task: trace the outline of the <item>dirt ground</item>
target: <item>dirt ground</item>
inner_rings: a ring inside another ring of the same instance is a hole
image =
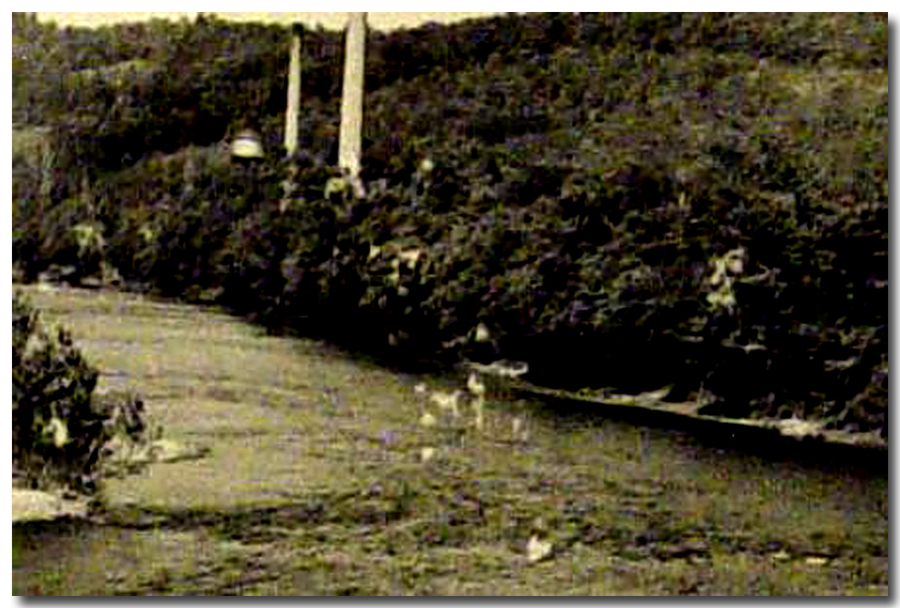
[[[102,374],[101,391],[138,391],[167,438],[211,449],[204,459],[154,465],[142,475],[109,481],[104,491],[105,509],[92,520],[14,525],[13,592],[18,595],[728,595],[886,595],[888,591],[888,500],[886,471],[767,458],[708,445],[683,432],[588,416],[559,416],[534,402],[507,402],[488,395],[484,431],[474,429],[466,403],[458,420],[437,408],[427,395],[463,384],[459,378],[415,377],[391,372],[311,341],[272,337],[223,314],[121,294],[84,291],[27,290],[47,322],[62,322]],[[547,548],[541,560],[529,558],[529,541]],[[425,395],[413,389],[420,382],[428,386]],[[427,411],[436,423],[422,424]]]

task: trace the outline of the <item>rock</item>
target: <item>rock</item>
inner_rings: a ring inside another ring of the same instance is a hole
[[[428,462],[434,458],[436,452],[435,448],[431,447],[423,447],[421,450],[421,458],[422,462]]]
[[[12,518],[14,523],[29,521],[49,521],[65,517],[87,517],[87,505],[80,500],[66,500],[57,495],[42,491],[12,488]]]
[[[184,445],[171,440],[161,439],[152,442],[150,446],[153,462],[165,463],[191,459],[198,459],[203,457],[209,453],[210,448]]]
[[[113,464],[138,465],[146,465],[154,463],[168,463],[193,459],[199,459],[207,455],[210,451],[209,447],[184,445],[169,439],[160,439],[147,443],[133,443],[117,436],[107,444],[107,448],[110,452],[109,462]]]
[[[527,373],[529,369],[527,362],[520,362],[503,359],[486,365],[471,362],[470,367],[478,372],[499,377],[516,378]]]
[[[536,563],[552,556],[553,550],[553,544],[548,540],[542,540],[536,535],[532,535],[528,542],[526,549],[528,562],[531,563]]]
[[[795,418],[792,418],[780,421],[778,426],[781,433],[786,436],[793,437],[799,437],[816,436],[820,435],[823,428],[822,423],[814,421],[806,421]]]
[[[635,405],[635,397],[631,395],[617,394],[609,394],[604,397],[603,400],[604,403],[612,405]]]
[[[434,415],[426,412],[421,416],[419,420],[419,424],[423,427],[428,428],[432,428],[437,424],[437,420]]]
[[[784,550],[780,550],[772,555],[772,559],[778,561],[785,561],[790,559],[790,554]]]
[[[671,386],[654,391],[643,392],[634,397],[634,402],[637,404],[654,404],[664,399],[671,391]]]

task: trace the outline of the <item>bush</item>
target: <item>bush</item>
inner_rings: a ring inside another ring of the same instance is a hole
[[[21,293],[13,294],[13,470],[31,487],[68,487],[80,492],[91,493],[96,492],[102,467],[103,448],[113,436],[124,435],[138,442],[146,430],[142,403],[135,398],[119,401],[98,399],[94,395],[98,374],[74,345],[68,332],[60,327],[54,334],[46,332],[41,326],[38,314]]]

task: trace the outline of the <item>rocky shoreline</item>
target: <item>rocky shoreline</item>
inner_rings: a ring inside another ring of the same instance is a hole
[[[700,424],[707,429],[719,426],[723,432],[752,432],[756,430],[765,434],[776,434],[781,438],[809,442],[817,442],[850,448],[887,453],[888,442],[878,431],[858,432],[825,428],[824,423],[814,420],[761,418],[757,419],[725,417],[701,414],[702,404],[695,401],[676,403],[664,401],[668,390],[646,392],[635,395],[574,392],[537,386],[521,379],[515,374],[504,373],[505,368],[468,363],[461,367],[465,370],[474,370],[488,377],[493,389],[511,397],[542,401],[552,401],[558,404],[568,404],[577,408],[596,408],[598,414],[632,419],[639,415],[642,421],[662,420],[677,427],[691,428]]]
[[[90,516],[92,498],[61,489],[53,490],[39,490],[22,487],[14,475],[13,479],[11,511],[13,524],[37,521],[50,521],[67,518],[84,519]],[[208,447],[184,445],[167,439],[160,439],[144,445],[133,446],[121,441],[110,447],[114,450],[110,462],[119,467],[140,467],[152,464],[168,463],[205,457],[210,452]]]

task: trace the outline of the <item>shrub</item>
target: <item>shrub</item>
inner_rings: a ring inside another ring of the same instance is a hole
[[[88,493],[96,492],[102,467],[101,457],[104,445],[115,435],[124,435],[137,442],[146,431],[142,404],[139,399],[113,400],[97,399],[94,394],[98,373],[75,346],[69,333],[61,328],[50,334],[42,328],[38,313],[21,293],[13,294],[13,469],[32,487],[48,487],[61,486]]]

